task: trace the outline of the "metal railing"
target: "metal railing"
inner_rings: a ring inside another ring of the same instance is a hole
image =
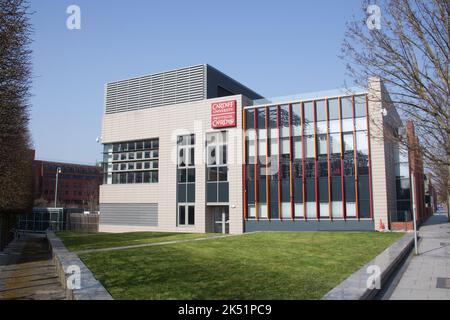
[[[390,221],[393,222],[409,222],[413,221],[413,216],[411,211],[405,210],[407,211],[398,211],[390,214]]]
[[[83,210],[58,208],[34,208],[32,212],[30,213],[19,216],[17,228],[17,232],[28,232],[43,233],[49,230],[54,231],[73,230],[75,231],[98,232],[99,214],[85,215]]]

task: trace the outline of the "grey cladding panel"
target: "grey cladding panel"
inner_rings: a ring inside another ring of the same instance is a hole
[[[128,204],[123,203],[119,204],[100,204],[100,224],[113,225],[138,226],[148,226],[146,227],[158,226],[158,204]]]

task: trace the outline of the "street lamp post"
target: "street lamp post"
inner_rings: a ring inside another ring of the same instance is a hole
[[[57,202],[58,188],[58,184],[59,174],[61,173],[61,169],[62,168],[58,167],[56,173],[55,191],[55,198],[54,205],[55,209],[57,206]]]

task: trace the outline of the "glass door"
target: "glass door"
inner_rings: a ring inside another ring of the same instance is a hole
[[[214,207],[212,211],[213,211],[214,231],[216,233],[229,234],[229,207],[225,206],[220,206],[222,207]]]

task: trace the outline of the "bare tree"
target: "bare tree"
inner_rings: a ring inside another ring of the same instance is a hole
[[[437,199],[439,203],[444,205],[447,209],[447,212],[450,212],[450,208],[448,208],[449,202],[448,204],[448,200],[450,185],[450,175],[449,168],[443,165],[436,165],[430,169],[433,173],[432,179],[433,181],[433,185],[437,194],[438,199]]]
[[[88,210],[92,213],[93,212],[98,211],[99,205],[99,188],[100,182],[96,179],[92,179],[85,183],[84,193],[85,191],[87,195],[87,206]]]
[[[28,127],[29,117],[29,107],[28,102],[31,78],[31,50],[29,49],[31,28],[30,23],[29,3],[25,0],[0,0],[0,251],[5,244],[8,231],[14,224],[14,215],[30,210],[33,202],[32,187],[32,162],[35,154],[31,149]]]
[[[450,164],[450,107],[449,102],[450,92],[449,69],[450,45],[450,2],[446,0],[381,0],[376,2],[381,14],[379,23],[375,23],[377,18],[376,11],[370,11],[375,7],[371,6],[372,1],[364,0],[362,6],[365,14],[363,19],[355,18],[348,23],[346,37],[342,48],[343,58],[347,63],[348,73],[359,86],[365,86],[369,77],[380,77],[390,95],[390,101],[376,101],[395,105],[402,120],[413,120],[421,144],[408,145],[407,141],[400,134],[389,137],[408,149],[419,148],[428,167],[432,169],[440,168],[441,174],[434,173],[435,179],[448,179],[448,171]],[[441,181],[440,185],[448,185],[448,181]],[[447,172],[442,176],[442,170]],[[388,97],[379,95],[383,99]]]
[[[33,207],[36,208],[47,208],[49,205],[46,199],[45,199],[41,197],[42,198],[35,199],[34,202]]]

